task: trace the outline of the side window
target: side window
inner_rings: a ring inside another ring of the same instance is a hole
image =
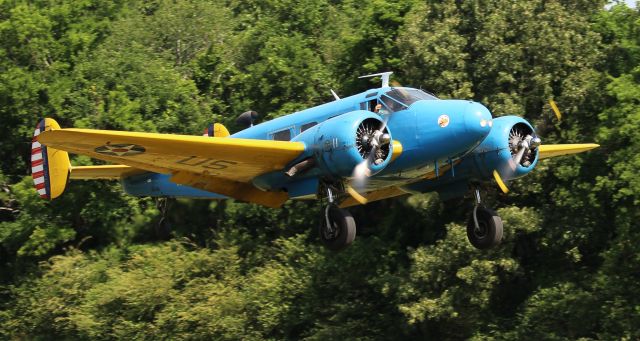
[[[370,111],[374,111],[376,106],[377,106],[378,102],[378,100],[377,99],[373,99],[368,102],[369,106],[368,110]]]
[[[312,127],[318,124],[316,123],[318,122],[311,122],[309,123],[303,124],[300,129],[300,132],[303,132]]]
[[[291,137],[291,130],[289,129],[284,129],[286,130],[279,131],[272,134],[272,138],[273,140],[282,141],[290,141]]]

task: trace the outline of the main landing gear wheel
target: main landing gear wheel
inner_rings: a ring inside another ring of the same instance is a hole
[[[355,238],[356,232],[356,226],[355,221],[349,211],[340,208],[333,204],[329,204],[324,210],[321,220],[319,232],[322,243],[329,249],[335,251],[342,250],[351,244]]]
[[[467,234],[469,242],[478,249],[488,249],[499,245],[503,236],[503,224],[501,219],[495,211],[481,206],[476,206],[471,216],[467,225]]]

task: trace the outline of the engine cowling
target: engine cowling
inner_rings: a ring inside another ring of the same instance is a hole
[[[326,175],[336,177],[349,177],[357,165],[370,157],[372,161],[369,168],[372,175],[384,169],[390,162],[393,152],[392,143],[383,144],[376,150],[375,155],[371,155],[373,148],[372,142],[373,136],[377,131],[387,134],[390,142],[392,137],[379,116],[369,111],[357,110],[329,119],[307,130],[293,139],[295,141],[301,141],[310,146],[319,169]]]
[[[505,116],[494,119],[491,131],[485,139],[473,152],[475,168],[474,174],[481,179],[489,179],[493,177],[493,171],[497,170],[502,178],[506,180],[521,177],[525,175],[535,168],[538,161],[538,149],[535,143],[530,142],[537,138],[535,131],[529,122],[517,116]],[[525,148],[521,147],[526,143],[531,148]]]

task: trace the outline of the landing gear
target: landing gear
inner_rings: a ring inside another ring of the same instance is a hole
[[[476,200],[476,204],[467,225],[467,234],[469,242],[475,247],[479,249],[488,249],[499,245],[503,236],[503,224],[501,219],[496,212],[481,205],[479,192],[476,188],[475,192]]]
[[[349,211],[342,209],[336,205],[332,187],[327,185],[324,189],[329,204],[323,208],[323,213],[320,222],[319,232],[320,238],[325,247],[331,250],[336,251],[342,250],[351,244],[355,238],[356,232],[356,226],[354,218]]]
[[[351,244],[355,238],[356,232],[356,226],[355,221],[349,211],[340,208],[333,204],[329,204],[324,210],[324,215],[319,230],[320,238],[325,247],[331,250],[336,251],[342,250]]]

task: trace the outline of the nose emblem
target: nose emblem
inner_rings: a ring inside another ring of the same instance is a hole
[[[440,115],[438,119],[438,124],[441,128],[445,128],[449,124],[450,120],[448,115],[444,114],[442,115]]]

